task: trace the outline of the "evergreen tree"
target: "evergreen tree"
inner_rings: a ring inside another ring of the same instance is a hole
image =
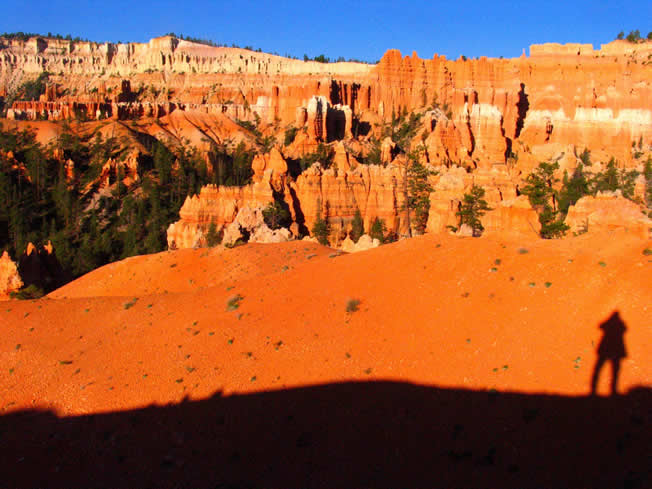
[[[414,228],[417,234],[423,234],[426,228],[429,212],[430,204],[430,200],[429,196],[433,189],[428,179],[434,172],[426,168],[419,160],[420,153],[424,148],[420,147],[412,152],[408,153],[407,158],[405,174],[405,202],[403,207],[406,211],[406,218],[410,235],[412,232],[412,225],[410,211],[414,211]]]
[[[465,194],[460,208],[456,214],[460,218],[459,225],[466,224],[472,228],[474,238],[480,236],[484,230],[484,228],[480,220],[486,211],[491,210],[487,203],[483,198],[485,195],[485,191],[481,186],[473,185],[469,193]]]
[[[263,211],[263,217],[265,222],[270,229],[275,230],[284,227],[289,227],[291,223],[290,218],[290,214],[286,203],[279,200],[275,200],[269,204]]]
[[[583,165],[580,163],[575,169],[571,178],[569,178],[567,172],[564,172],[562,187],[559,193],[559,211],[564,217],[568,212],[569,207],[576,204],[578,200],[584,196],[589,195],[589,182],[584,174]]]
[[[385,221],[376,216],[371,226],[369,234],[372,239],[378,239],[381,244],[385,242],[385,235],[387,231]]]
[[[595,195],[598,191],[613,191],[620,190],[623,196],[630,199],[634,198],[635,181],[639,173],[635,170],[628,171],[624,169],[618,170],[616,160],[612,157],[606,166],[605,170],[595,175],[591,180],[589,184],[590,185],[591,193]]]
[[[645,197],[647,208],[650,209],[649,216],[652,217],[652,157],[648,157],[644,167],[645,186]]]
[[[211,222],[208,229],[206,237],[207,245],[209,247],[214,247],[221,243],[221,239],[220,235],[217,231],[215,223]]]
[[[318,203],[318,214],[317,219],[314,224],[311,230],[313,236],[316,237],[319,243],[325,246],[329,246],[329,238],[331,230],[331,226],[328,218],[327,211],[325,217],[322,217],[321,203]]]
[[[526,179],[526,186],[521,190],[522,194],[527,195],[532,206],[538,213],[541,226],[540,236],[547,239],[562,237],[569,228],[559,217],[556,207],[557,193],[553,186],[560,181],[554,177],[555,170],[559,168],[558,162],[550,163],[542,162]]]
[[[359,208],[356,208],[356,213],[355,211],[354,217],[352,221],[352,228],[350,232],[350,237],[353,242],[357,243],[360,238],[364,233],[364,225],[361,214]]]

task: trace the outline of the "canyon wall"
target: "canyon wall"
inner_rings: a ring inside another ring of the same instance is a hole
[[[428,60],[389,49],[378,64],[306,62],[242,49],[206,46],[166,36],[145,43],[103,44],[34,38],[24,42],[0,38],[0,96],[12,102],[7,119],[134,119],[147,126],[151,135],[169,134],[198,146],[225,141],[244,131],[239,121],[254,121],[258,130],[275,136],[276,152],[259,158],[253,184],[243,188],[207,187],[183,205],[180,221],[169,229],[168,240],[176,247],[194,246],[212,221],[221,228],[231,223],[242,206],[264,206],[280,194],[292,212],[296,234],[310,230],[320,212],[331,221],[335,243],[342,238],[357,208],[363,214],[366,230],[375,217],[383,218],[391,231],[407,232],[403,209],[401,149],[390,140],[382,141],[380,165],[359,165],[383,132],[400,115],[417,111],[423,115],[410,146],[423,145],[422,162],[438,172],[431,180],[433,188],[427,231],[440,232],[457,223],[455,215],[464,194],[473,184],[483,186],[493,210],[486,218],[488,232],[508,228],[526,232],[537,232],[532,210],[518,195],[525,176],[541,161],[557,160],[563,170],[573,172],[585,147],[598,166],[614,156],[622,167],[640,169],[652,149],[652,42],[630,43],[618,40],[596,49],[586,44],[543,44],[530,46],[530,56],[508,59],[449,59],[436,55]],[[315,150],[319,143],[329,144],[337,151],[335,166],[315,165],[290,178],[286,163]],[[45,71],[49,73],[47,89],[38,101],[12,100],[19,85]],[[298,130],[294,143],[282,148],[283,131],[292,126]],[[266,157],[274,161],[266,171]]]
[[[339,128],[329,137],[313,129],[312,135],[323,140],[341,139],[351,134],[352,125],[363,129],[405,111],[438,106],[451,117],[450,139],[457,143],[447,148],[447,158],[478,167],[504,161],[510,156],[545,146],[563,148],[570,146],[608,153],[626,164],[631,161],[631,143],[642,138],[648,143],[652,139],[651,78],[652,42],[632,43],[617,40],[594,50],[591,45],[550,43],[530,46],[531,56],[512,59],[448,59],[436,55],[431,59],[421,59],[415,53],[404,57],[398,50],[389,50],[377,65],[354,63],[328,63],[308,62],[236,48],[212,47],[165,36],[146,43],[106,44],[35,38],[25,41],[0,39],[0,94],[10,94],[21,82],[47,70],[52,85],[39,102],[16,101],[7,116],[18,118],[66,119],[80,113],[89,118],[129,118],[160,117],[176,110],[190,110],[250,120],[257,117],[284,125],[308,122],[307,118],[327,102],[332,107],[337,106],[352,119],[345,131]]]

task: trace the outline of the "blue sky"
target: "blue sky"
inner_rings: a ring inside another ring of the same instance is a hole
[[[652,28],[652,1],[534,1],[521,4],[499,0],[478,2],[460,0],[403,2],[395,1],[263,1],[162,0],[157,2],[114,0],[109,1],[31,0],[7,0],[0,14],[0,32],[28,32],[69,34],[96,41],[145,41],[168,32],[210,39],[216,42],[261,48],[265,51],[298,56],[323,54],[332,58],[342,57],[376,61],[390,48],[400,49],[404,55],[415,51],[424,59],[436,53],[445,55],[449,58],[485,56],[516,57],[531,44],[549,42],[579,42],[599,45],[613,40],[618,32],[639,29],[644,37]]]

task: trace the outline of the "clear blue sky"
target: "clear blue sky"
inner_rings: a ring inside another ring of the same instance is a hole
[[[134,0],[6,0],[0,14],[0,32],[26,32],[70,34],[95,41],[145,41],[168,32],[210,39],[220,43],[246,45],[281,54],[339,57],[377,61],[387,49],[396,48],[409,55],[414,50],[423,58],[432,57],[434,53],[443,54],[449,58],[485,56],[516,57],[531,44],[549,42],[577,42],[599,44],[613,40],[618,32],[639,29],[644,38],[652,28],[652,1],[572,1],[540,0],[521,3],[501,0],[472,2],[464,0],[432,1],[350,1],[280,0],[275,1],[221,0],[162,0],[154,2]]]

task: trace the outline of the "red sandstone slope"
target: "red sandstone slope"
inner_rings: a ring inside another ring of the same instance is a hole
[[[429,385],[528,392],[587,393],[600,335],[598,325],[617,309],[628,326],[625,342],[629,355],[622,365],[621,389],[651,382],[652,335],[649,326],[652,289],[649,279],[652,262],[641,252],[649,244],[622,234],[597,237],[584,236],[562,241],[506,241],[495,238],[463,239],[446,236],[423,236],[354,255],[332,256],[303,243],[248,246],[220,253],[189,250],[135,258],[102,268],[39,301],[4,303],[0,315],[2,322],[0,383],[5,386],[2,411],[48,405],[66,414],[108,411],[209,396],[216,391],[249,392],[347,380],[395,379]],[[352,298],[360,301],[359,310],[347,313],[347,302]],[[158,293],[144,282],[144,274],[158,281]],[[229,300],[240,295],[239,306],[228,310]],[[600,387],[605,391],[609,377],[605,370]],[[105,294],[123,294],[129,297],[101,297]],[[168,261],[174,257],[178,266],[171,269]],[[92,297],[79,297],[84,287]]]

